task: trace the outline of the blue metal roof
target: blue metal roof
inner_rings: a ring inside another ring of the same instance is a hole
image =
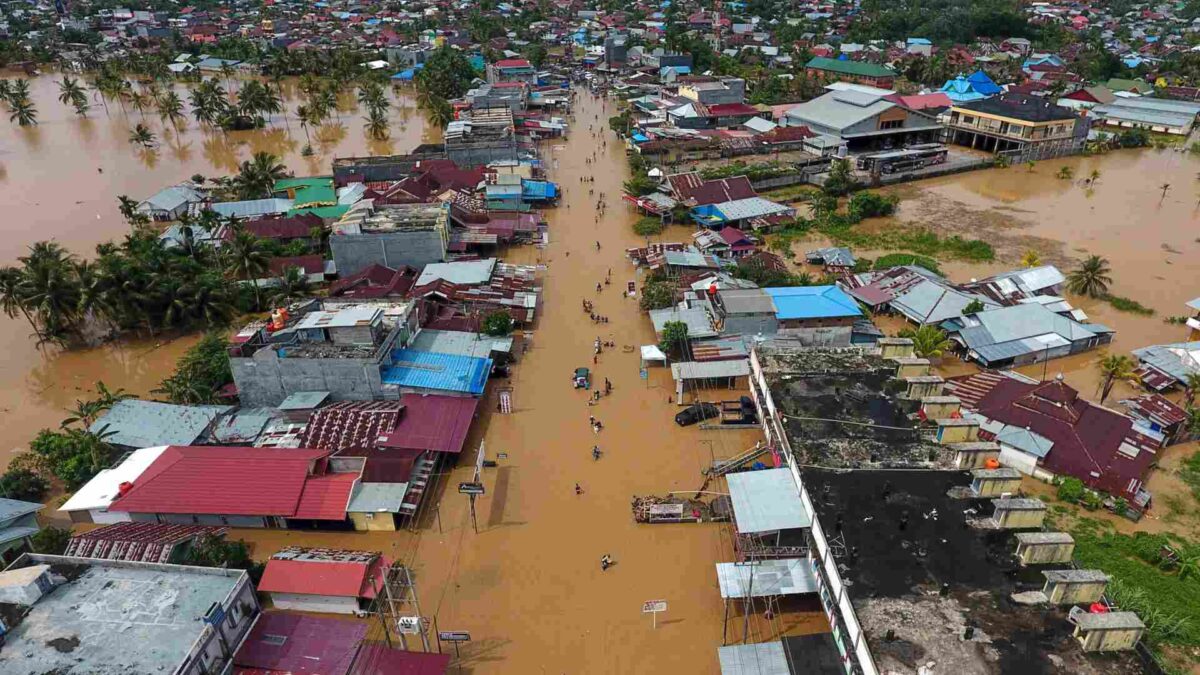
[[[825,286],[766,288],[762,290],[771,297],[776,309],[776,319],[781,320],[842,317],[863,315],[857,303],[838,287],[829,285]]]
[[[522,182],[522,197],[526,200],[550,200],[557,198],[557,186],[554,182],[544,181],[526,180]]]
[[[491,359],[426,352],[409,349],[401,349],[393,353],[394,365],[383,372],[383,383],[409,388],[438,390],[482,395],[492,365]]]

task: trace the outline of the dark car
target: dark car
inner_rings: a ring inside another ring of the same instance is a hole
[[[680,426],[688,426],[709,419],[717,417],[721,414],[720,408],[716,405],[711,403],[700,403],[691,406],[678,413],[675,417],[675,422]]]

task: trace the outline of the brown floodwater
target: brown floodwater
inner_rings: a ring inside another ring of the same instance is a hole
[[[266,129],[226,133],[205,129],[193,120],[180,121],[178,132],[150,109],[143,114],[110,102],[107,113],[98,100],[85,120],[59,102],[55,77],[43,76],[31,80],[31,97],[38,111],[38,126],[26,128],[0,121],[0,203],[6,205],[5,236],[0,242],[0,264],[13,264],[34,242],[52,238],[82,257],[90,256],[98,243],[122,237],[128,230],[116,207],[118,194],[139,200],[196,174],[212,177],[234,173],[239,163],[260,150],[275,154],[297,175],[329,174],[333,156],[402,153],[420,143],[439,141],[440,130],[430,129],[407,92],[392,93],[390,139],[381,142],[367,137],[352,91],[342,95],[338,115],[321,127],[309,130],[314,156],[302,157],[306,136],[293,114],[276,116]],[[178,355],[196,339],[158,338],[71,352],[36,348],[27,322],[0,315],[0,348],[7,356],[0,364],[0,467],[26,446],[38,429],[57,426],[76,399],[87,398],[97,380],[144,396],[171,372]],[[149,127],[158,139],[158,148],[148,151],[129,143],[130,128],[140,122]],[[299,102],[294,83],[284,82],[283,94],[291,112]],[[188,91],[181,85],[175,88],[186,102]]]

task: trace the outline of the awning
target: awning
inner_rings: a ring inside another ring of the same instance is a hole
[[[790,558],[716,564],[721,595],[722,599],[804,594],[817,592],[817,582],[811,565],[806,558]]]
[[[641,353],[641,360],[644,366],[648,362],[658,361],[665,365],[667,361],[667,357],[657,345],[643,345],[640,347]]]

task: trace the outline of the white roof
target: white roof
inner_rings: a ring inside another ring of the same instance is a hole
[[[650,361],[666,361],[667,357],[657,345],[640,345],[641,359],[643,362]]]
[[[475,261],[464,261],[444,263],[434,263],[426,265],[414,286],[421,286],[439,280],[443,280],[457,284],[479,284],[486,283],[491,277],[498,260],[494,258]]]
[[[831,91],[856,91],[879,96],[885,96],[895,93],[894,90],[875,87],[849,82],[836,81],[825,86],[824,89]]]
[[[77,491],[59,510],[66,512],[96,509],[105,509],[118,497],[118,486],[124,482],[134,482],[169,446],[157,446],[137,450],[116,467],[102,471]]]
[[[314,311],[304,315],[295,326],[296,330],[320,328],[342,328],[366,325],[370,325],[382,314],[382,310],[377,307],[366,305],[348,307],[334,311]]]

